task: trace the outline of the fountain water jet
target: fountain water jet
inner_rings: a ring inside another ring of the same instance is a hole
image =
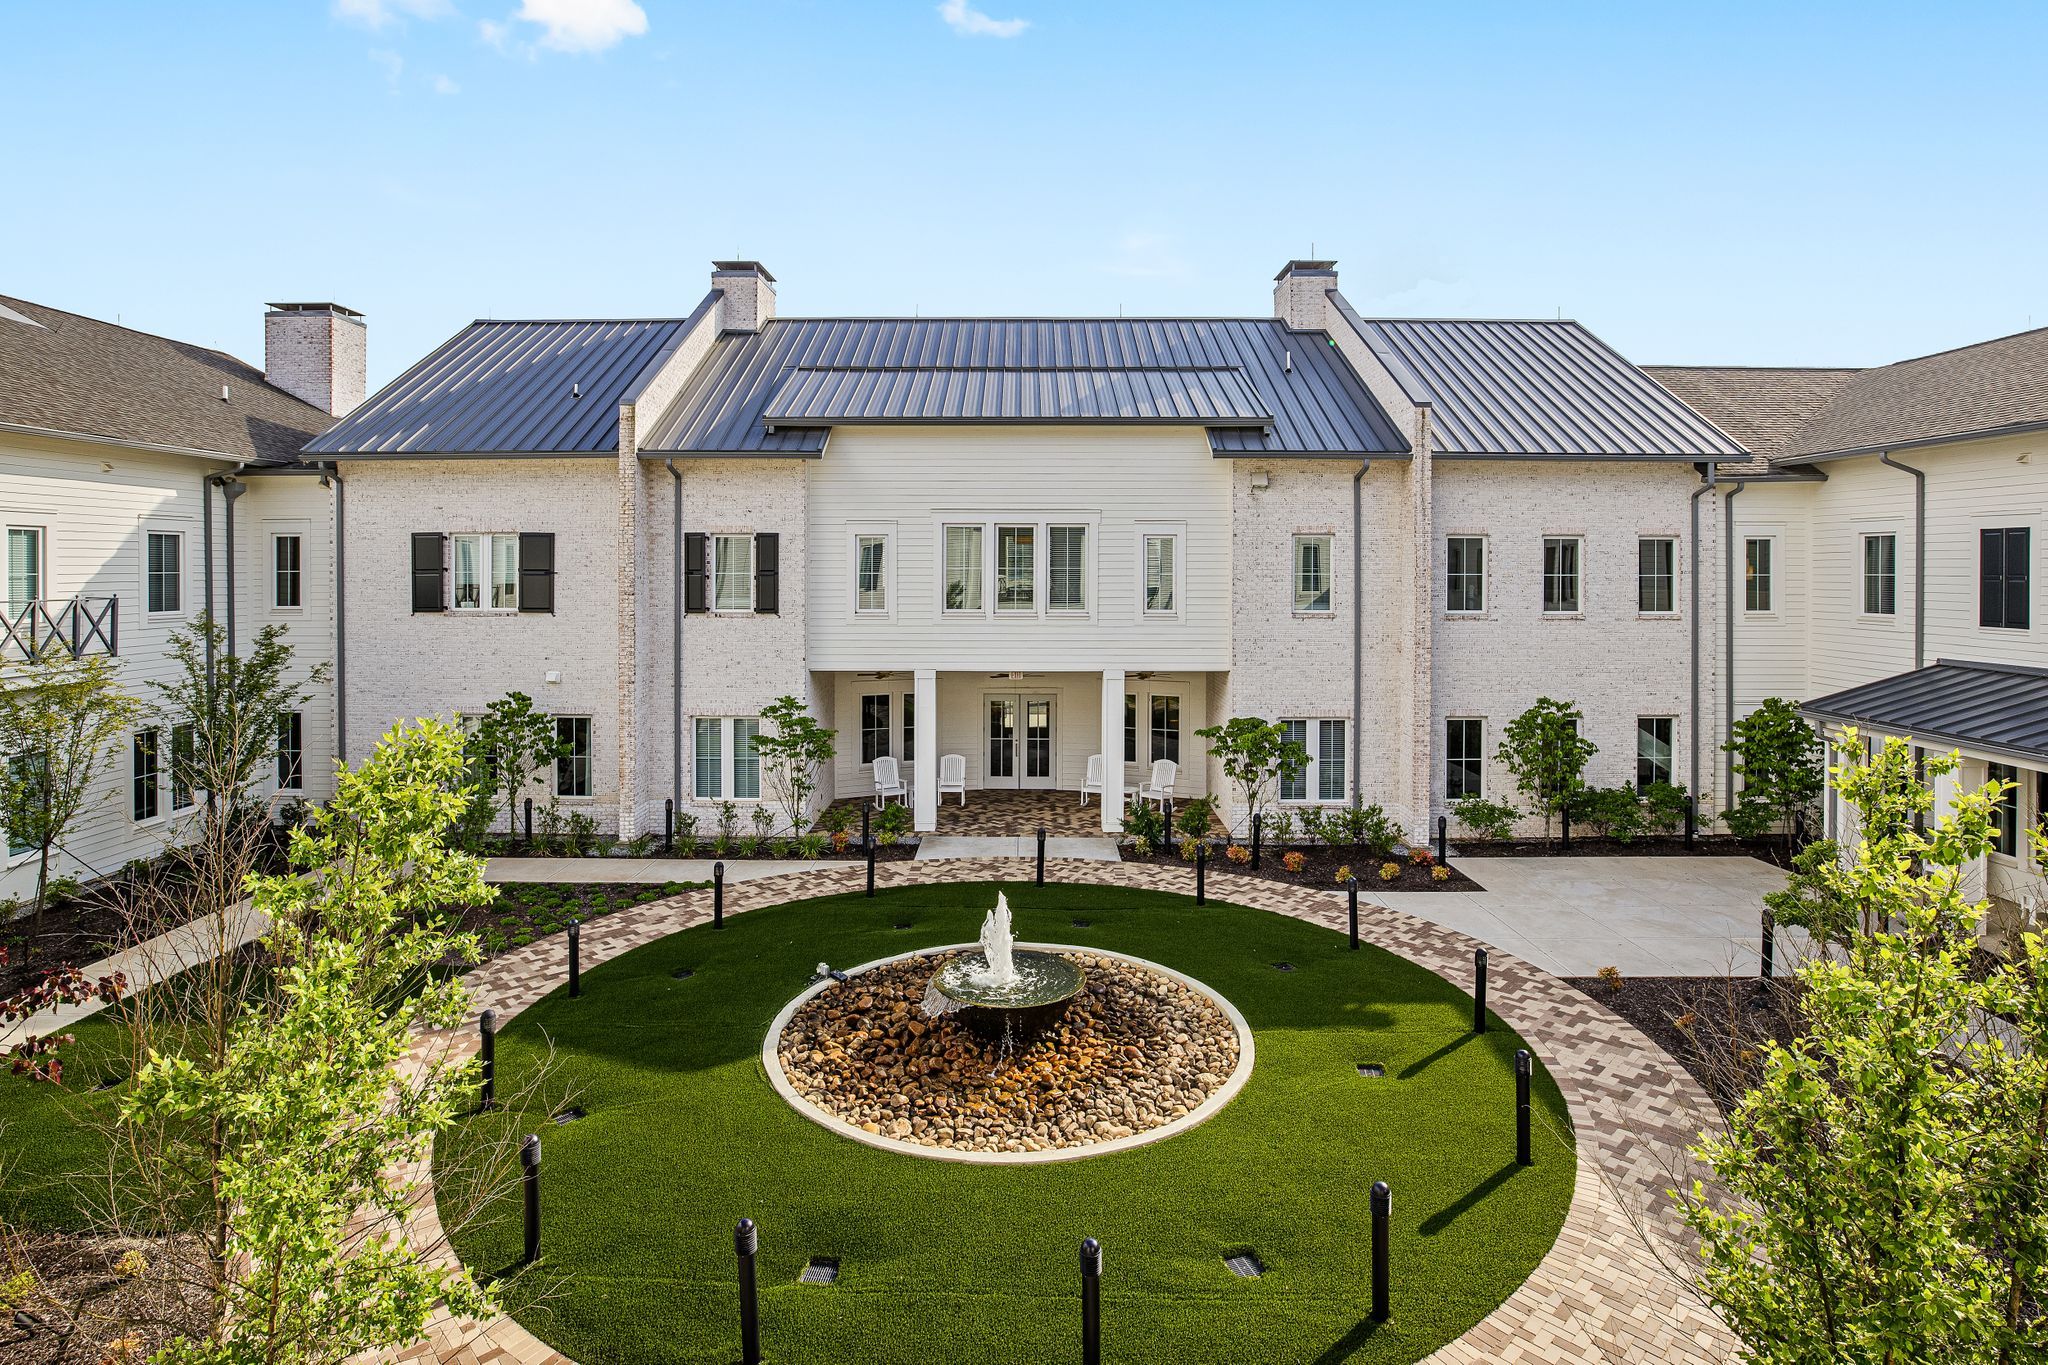
[[[922,1005],[928,1018],[964,1011],[962,1022],[978,1033],[1011,1041],[1028,1041],[1057,1020],[1086,983],[1081,968],[1069,959],[1049,952],[1016,949],[1007,897],[1000,892],[996,906],[984,919],[978,955],[963,955],[945,964],[933,975]]]

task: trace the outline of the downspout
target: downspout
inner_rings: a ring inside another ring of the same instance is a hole
[[[1362,530],[1362,480],[1371,467],[1371,459],[1363,459],[1352,483],[1352,531],[1354,556],[1352,580],[1353,627],[1352,712],[1350,735],[1350,765],[1353,809],[1359,808],[1362,802],[1362,776],[1359,766],[1361,750],[1363,645],[1362,640],[1363,607]]]
[[[1733,499],[1746,488],[1746,481],[1738,479],[1723,499],[1724,517],[1723,553],[1725,569],[1724,603],[1725,633],[1723,678],[1724,700],[1724,740],[1732,740],[1735,720],[1735,634],[1736,560],[1733,554],[1734,534]],[[1731,764],[1724,767],[1724,811],[1733,809],[1735,800],[1733,768]]]
[[[1717,466],[1710,460],[1704,464],[1703,484],[1690,495],[1690,578],[1691,582],[1690,647],[1691,669],[1688,790],[1693,796],[1696,807],[1700,791],[1700,737],[1701,713],[1700,675],[1701,657],[1701,609],[1700,498],[1715,489],[1717,482]]]
[[[331,487],[334,495],[334,589],[336,668],[335,691],[335,757],[337,762],[346,762],[346,680],[347,676],[345,594],[345,520],[344,481],[335,462],[322,477],[322,482]]]
[[[212,502],[214,475],[202,477],[203,573],[206,624],[205,641],[205,680],[208,708],[210,714],[216,668],[214,628],[216,622],[215,611],[214,552]]]
[[[675,801],[680,805],[683,799],[682,782],[683,735],[682,728],[682,692],[683,555],[681,479],[672,457],[663,461],[673,481],[672,528],[672,786]]]
[[[1914,666],[1916,670],[1925,667],[1926,498],[1926,476],[1925,471],[1897,462],[1888,451],[1880,455],[1879,462],[1912,475],[1916,481],[1915,502],[1915,587]]]

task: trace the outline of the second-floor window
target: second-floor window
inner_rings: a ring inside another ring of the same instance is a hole
[[[983,528],[975,525],[956,525],[945,527],[945,610],[980,613],[983,609]]]
[[[146,538],[146,570],[145,603],[147,611],[154,613],[171,613],[181,610],[182,592],[182,533],[150,531]]]
[[[2030,628],[2030,527],[1980,530],[1980,626],[2023,630]]]
[[[1446,612],[1460,614],[1477,614],[1485,611],[1485,539],[1478,536],[1451,536],[1447,542],[1447,591]]]
[[[1169,534],[1147,534],[1142,537],[1143,609],[1146,614],[1172,614],[1176,609],[1176,583],[1177,537]]]
[[[1086,610],[1086,551],[1087,527],[1083,525],[1053,525],[1048,528],[1048,609],[1057,612],[1080,612]]]
[[[455,610],[516,610],[518,605],[519,569],[519,537],[515,534],[457,534],[452,537],[453,592],[452,603]]]
[[[302,606],[302,562],[303,544],[302,537],[296,534],[281,534],[273,537],[273,606],[277,608],[298,608]]]
[[[1580,611],[1580,567],[1582,541],[1575,537],[1546,537],[1543,544],[1542,610],[1547,614],[1572,614]]]
[[[1326,612],[1331,610],[1331,565],[1332,537],[1328,535],[1295,535],[1293,543],[1294,578],[1294,610],[1298,612]]]
[[[1745,611],[1753,613],[1767,613],[1773,611],[1774,589],[1773,540],[1767,537],[1752,537],[1745,540]]]
[[[712,607],[714,611],[748,612],[754,609],[754,537],[746,534],[711,536],[712,572]]]
[[[1638,610],[1644,614],[1669,614],[1675,611],[1675,569],[1676,540],[1668,537],[1645,537],[1639,539]]]
[[[998,611],[1031,611],[1035,605],[1036,555],[1036,526],[998,526],[996,530],[996,578],[997,582],[996,607]]]
[[[27,605],[42,598],[43,556],[43,533],[41,528],[9,527],[7,531],[7,595],[6,610],[10,616],[17,616]]]
[[[1891,616],[1896,614],[1897,536],[1891,533],[1863,535],[1862,605],[1864,615]]]
[[[856,612],[881,613],[888,610],[886,572],[887,536],[879,534],[863,534],[856,538]]]

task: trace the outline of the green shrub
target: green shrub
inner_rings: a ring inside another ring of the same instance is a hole
[[[1179,804],[1174,816],[1174,827],[1176,831],[1190,839],[1199,839],[1207,836],[1215,807],[1215,800],[1209,796],[1189,799]]]
[[[1515,825],[1523,813],[1509,803],[1487,800],[1475,794],[1453,800],[1450,804],[1454,817],[1466,831],[1480,838],[1502,840],[1510,839]]]
[[[817,859],[823,857],[828,848],[829,838],[826,834],[814,832],[803,835],[796,843],[798,855],[806,859]]]
[[[1343,842],[1361,847],[1377,860],[1385,862],[1400,839],[1398,827],[1379,804],[1372,804],[1357,808],[1342,808],[1332,812],[1328,819],[1329,827],[1341,832]]]
[[[901,803],[892,803],[883,807],[875,819],[874,824],[875,831],[883,842],[896,842],[911,832],[913,817],[909,807]]]
[[[736,847],[738,856],[744,858],[754,858],[760,854],[763,841],[758,835],[749,834],[739,837]]]
[[[1646,830],[1641,798],[1632,786],[1624,785],[1610,788],[1585,787],[1573,792],[1565,806],[1572,816],[1594,830],[1623,843],[1631,842]]]
[[[1643,820],[1649,830],[1668,835],[1678,830],[1683,824],[1687,807],[1687,789],[1681,784],[1656,782],[1643,789]]]
[[[1156,807],[1141,801],[1133,801],[1125,812],[1123,823],[1125,833],[1134,840],[1150,847],[1158,847],[1166,842],[1167,834],[1164,816]]]
[[[818,828],[827,835],[850,832],[856,821],[854,809],[851,805],[836,804],[826,808],[818,822]]]

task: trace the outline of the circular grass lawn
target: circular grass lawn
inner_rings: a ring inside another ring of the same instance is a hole
[[[1280,915],[1159,893],[1105,887],[950,884],[793,902],[681,932],[585,973],[580,1000],[560,989],[511,1021],[498,1038],[499,1096],[518,1095],[554,1048],[546,1095],[588,1112],[559,1127],[542,1108],[472,1117],[440,1143],[439,1162],[457,1164],[480,1138],[538,1131],[544,1144],[542,1263],[499,1286],[522,1324],[579,1362],[727,1361],[738,1357],[732,1225],[744,1215],[759,1223],[763,1341],[770,1361],[981,1365],[1079,1358],[1078,1244],[1089,1235],[1103,1242],[1105,1358],[1149,1363],[1415,1361],[1470,1328],[1521,1284],[1551,1246],[1570,1202],[1575,1164],[1562,1097],[1538,1067],[1533,1167],[1514,1165],[1513,1055],[1522,1042],[1502,1025],[1473,1036],[1470,997],[1425,970],[1371,946],[1350,953],[1344,936]],[[966,1165],[873,1150],[799,1116],[772,1089],[760,1063],[764,1032],[821,960],[844,967],[926,946],[974,940],[998,889],[1008,892],[1019,940],[1115,949],[1189,974],[1234,1002],[1255,1031],[1257,1060],[1246,1088],[1207,1124],[1147,1147],[1085,1160],[1022,1166]],[[1394,1189],[1392,1320],[1369,1322],[1369,1186],[1382,1178]],[[520,1233],[516,1195],[454,1235],[465,1264],[488,1275],[516,1262]],[[835,1285],[797,1283],[812,1257],[838,1259]],[[1236,1277],[1223,1259],[1248,1250],[1266,1267],[1260,1279]],[[1383,1065],[1384,1079],[1361,1078],[1360,1063]]]

